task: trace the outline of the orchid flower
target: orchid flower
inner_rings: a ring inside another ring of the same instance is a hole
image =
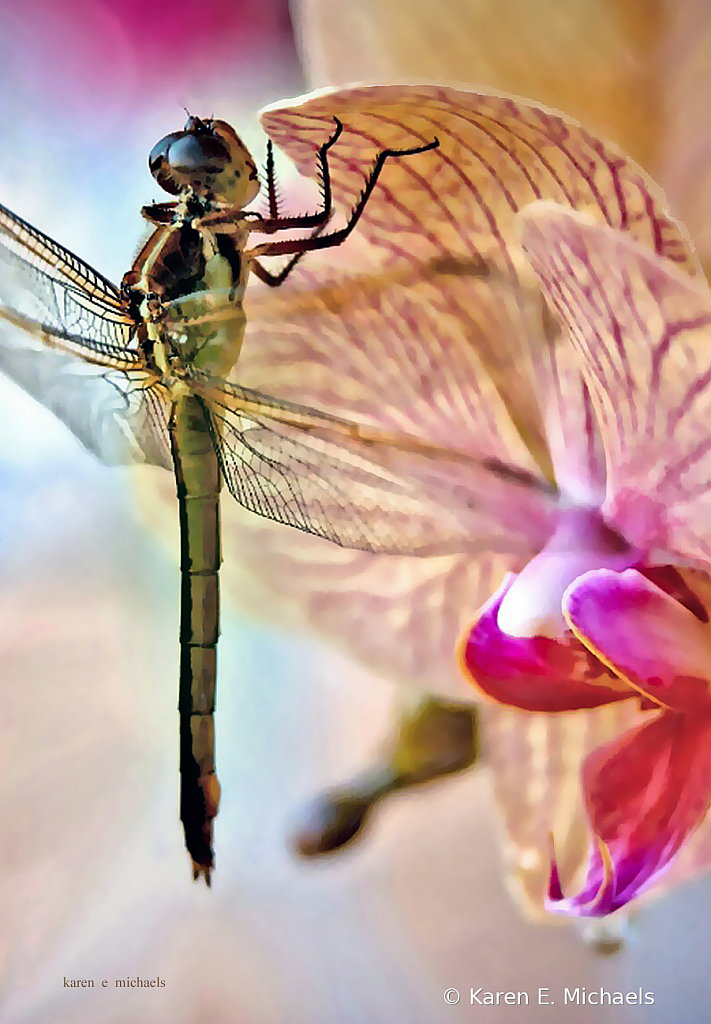
[[[586,881],[579,894],[565,899],[553,860],[549,897],[552,910],[583,915],[609,914],[649,888],[665,873],[711,806],[711,597],[707,421],[709,413],[711,291],[623,234],[551,204],[535,204],[522,213],[522,243],[550,303],[571,335],[604,447],[605,491],[563,506],[551,538],[520,573],[508,577],[483,610],[464,642],[462,659],[465,670],[485,693],[506,703],[531,710],[564,711],[637,697],[655,715],[588,757],[582,771],[586,805],[594,837]]]
[[[690,223],[702,258],[711,250],[705,183],[711,166],[705,133],[697,126],[708,121],[708,62],[699,57],[707,51],[711,25],[708,6],[693,0],[656,8],[652,18],[648,7],[598,0],[572,5],[565,0],[509,0],[503,46],[501,5],[453,0],[444,8],[433,0],[295,0],[291,11],[311,86],[341,86],[350,81],[426,80],[481,83],[537,99],[565,111],[617,141],[663,183],[676,211]],[[459,620],[455,602],[462,606],[461,582],[469,573],[408,563],[351,558],[346,552],[322,551],[284,538],[275,546],[291,555],[303,585],[301,606],[291,603],[291,620],[314,628],[391,679],[413,681],[437,690],[450,675],[446,634]],[[537,866],[545,862],[545,820],[555,813],[559,855],[562,847],[583,852],[583,817],[570,801],[581,756],[615,728],[615,719],[626,713],[626,703],[617,703],[602,710],[569,714],[544,720],[493,706],[481,710],[486,737],[485,750],[506,832],[506,855],[516,891],[525,890],[529,911],[540,904]],[[441,648],[423,659],[422,644],[403,643],[403,637],[434,637],[443,630]],[[269,617],[284,611],[284,595],[278,591],[268,599]],[[428,589],[427,613],[418,613],[421,603],[408,592]],[[367,620],[374,623],[366,632],[352,626]],[[537,778],[535,786],[521,786],[521,779]],[[333,392],[319,397],[332,401]]]
[[[240,380],[336,412],[505,462],[557,487],[566,498],[542,505],[514,537],[495,508],[475,551],[435,558],[384,557],[344,551],[263,523],[227,520],[229,581],[272,617],[281,609],[294,624],[316,626],[370,666],[394,679],[464,699],[468,694],[451,654],[472,610],[486,602],[507,571],[518,570],[545,545],[568,504],[586,507],[605,493],[604,459],[586,384],[570,343],[542,321],[541,303],[516,234],[516,211],[541,198],[588,210],[694,276],[700,272],[683,230],[664,213],[664,202],[655,186],[627,157],[566,118],[516,100],[430,87],[375,87],[320,94],[298,106],[267,112],[266,129],[303,170],[335,113],[348,125],[336,170],[335,202],[347,205],[358,191],[374,150],[436,132],[442,146],[402,177],[391,171],[361,225],[363,259],[338,267],[308,264],[278,294],[253,291]],[[585,812],[579,801],[577,774],[580,751],[593,751],[642,718],[625,684],[618,679],[581,706],[601,708],[564,716],[531,716],[492,706],[482,708],[489,764],[509,835],[507,855],[514,884],[531,908],[541,908],[547,875],[546,834],[553,825],[562,876],[570,881],[586,857]],[[453,490],[473,487],[452,467],[442,469],[437,492],[444,505]],[[579,671],[605,675],[586,653],[578,653]],[[606,702],[612,688],[619,699]]]
[[[708,134],[698,127],[709,122],[709,64],[705,57],[711,37],[711,12],[700,0],[657,5],[652,15],[647,5],[603,0],[572,4],[565,0],[507,0],[505,17],[500,4],[453,0],[446,5],[430,0],[292,0],[291,10],[310,87],[402,80],[471,83],[532,97],[574,116],[622,146],[662,183],[676,213],[691,226],[697,249],[706,264],[711,247],[711,226],[707,198],[711,164]],[[285,536],[261,536],[274,560],[273,579],[281,581],[275,589],[243,563],[244,549],[235,545],[231,559],[235,595],[248,584],[271,619],[287,617],[294,625],[313,629],[390,680],[404,683],[405,721],[411,713],[411,683],[433,690],[445,688],[461,699],[450,656],[466,602],[487,599],[486,575],[465,559],[425,563],[407,559],[368,559]],[[578,765],[586,752],[613,735],[634,711],[623,701],[597,710],[544,718],[494,706],[479,709],[486,759],[504,829],[509,880],[529,912],[540,913],[545,889],[546,830],[555,819],[557,853],[567,876],[585,854],[585,815],[576,802]],[[307,352],[315,362],[338,358],[338,340],[331,354],[295,341],[284,357],[292,360],[295,377],[319,372],[301,362]],[[529,383],[511,388],[517,410],[525,414]],[[313,391],[315,404],[333,403],[334,387],[319,389],[320,372]],[[264,350],[252,351],[255,366],[269,358],[269,342]],[[287,581],[292,570],[302,583],[298,598]],[[234,540],[245,539],[250,527],[234,523]],[[471,305],[481,297],[481,283],[470,289]],[[490,304],[479,318],[485,330]]]

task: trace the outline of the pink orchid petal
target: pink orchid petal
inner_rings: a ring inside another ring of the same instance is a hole
[[[559,867],[564,884],[571,884],[586,866],[589,841],[588,821],[583,802],[579,778],[581,765],[589,753],[648,717],[641,714],[634,701],[626,701],[592,710],[555,715],[531,714],[485,703],[480,710],[486,745],[486,762],[498,811],[504,831],[504,856],[508,874],[509,887],[531,916],[543,919],[549,876],[549,833],[553,830]]]
[[[516,281],[521,264],[514,222],[516,212],[531,201],[549,199],[576,208],[593,209],[606,221],[696,274],[699,269],[682,229],[664,213],[665,201],[659,190],[628,157],[563,116],[519,100],[494,95],[423,86],[377,86],[328,91],[306,98],[300,106],[270,110],[263,115],[264,127],[306,175],[315,175],[315,150],[331,130],[334,115],[340,116],[347,128],[332,154],[335,203],[350,209],[361,190],[365,176],[379,148],[411,146],[439,138],[439,150],[388,164],[357,231],[371,246],[371,263],[431,268],[453,256],[472,267],[464,284],[471,286],[482,258],[489,269]],[[514,372],[494,377],[500,396],[520,433],[546,474],[551,460],[541,455],[541,414],[531,404],[533,394],[539,395],[558,483],[577,501],[599,502],[605,485],[602,447],[594,422],[590,399],[566,347],[541,330],[540,317],[522,332],[515,312],[507,330],[492,332]],[[467,325],[487,303],[478,294],[463,292],[461,300],[452,286],[443,305],[435,299],[430,306],[444,321],[458,319],[471,338],[477,334]],[[401,335],[429,336],[427,312],[421,307]],[[504,425],[495,405],[483,404],[477,416],[486,408]],[[470,394],[475,401],[483,387],[479,378]],[[485,360],[490,343],[481,350]]]
[[[697,718],[672,712],[665,712],[589,755],[583,770],[583,782],[588,812],[595,839],[589,858],[587,877],[581,892],[565,899],[556,875],[555,861],[551,873],[550,909],[556,912],[586,916],[601,916],[615,911],[646,890],[669,870],[673,860],[690,835],[703,820],[711,804],[711,716]]]
[[[531,207],[521,217],[523,245],[549,299],[567,328],[581,359],[601,427],[608,466],[608,496],[602,512],[634,545],[674,550],[690,560],[711,560],[711,539],[708,528],[711,517],[711,443],[707,437],[711,409],[711,291],[622,234],[562,208],[542,204]]]
[[[545,546],[518,574],[500,606],[497,619],[499,628],[514,637],[548,636],[557,639],[563,637],[568,627],[563,612],[563,597],[570,585],[579,577],[590,570],[604,568],[620,571],[636,564],[639,560],[639,553],[630,548],[622,538],[605,524],[597,509],[574,507],[560,508],[555,531],[548,539]]]
[[[391,432],[407,432],[436,444],[495,459],[533,471],[548,457],[530,362],[530,339],[537,336],[538,303],[503,282],[477,278],[466,264],[421,265],[390,272],[336,272],[311,258],[300,266],[280,290],[256,287],[247,291],[247,331],[238,371],[239,382],[277,396],[364,421]],[[338,251],[350,250],[350,241]]]
[[[568,589],[563,601],[564,612],[571,627],[585,645],[631,685],[662,705],[677,711],[711,714],[711,628],[685,607],[635,570],[618,572],[600,568],[580,576]]]
[[[291,291],[256,295],[250,304],[247,337],[239,368],[239,380],[282,399],[295,400],[372,425],[395,438],[404,432],[440,447],[432,459],[416,458],[394,445],[365,454],[405,480],[415,481],[420,495],[429,501],[431,528],[426,526],[422,509],[422,532],[442,532],[436,522],[449,512],[461,526],[450,537],[459,536],[459,550],[491,550],[529,555],[543,544],[554,522],[555,504],[549,497],[448,455],[448,448],[523,470],[542,482],[541,472],[522,437],[547,458],[530,379],[522,375],[516,353],[525,353],[528,318],[516,303],[507,302],[501,285],[470,281],[453,273],[435,272],[426,267],[403,275],[336,276],[316,270],[304,270]],[[466,292],[472,305],[466,317],[458,315],[466,304]],[[455,550],[449,542],[435,553]],[[513,313],[519,324],[512,332]]]
[[[356,87],[315,93],[293,106],[268,109],[261,117],[265,130],[307,176],[316,176],[315,152],[332,130],[334,114],[347,126],[332,154],[335,202],[342,208],[354,205],[376,153],[384,148],[413,147],[439,138],[440,149],[416,157],[390,161],[361,221],[363,234],[385,261],[421,262],[452,254],[483,257],[503,271],[514,272],[516,244],[512,216],[522,206],[544,198],[576,208],[595,208],[601,218],[693,272],[700,269],[680,226],[666,215],[662,193],[640,168],[615,147],[596,138],[570,118],[519,99],[433,86],[391,86]]]
[[[543,636],[513,637],[502,632],[497,625],[498,609],[516,577],[509,575],[484,608],[462,644],[460,655],[463,672],[479,690],[499,703],[527,711],[555,712],[597,707],[612,702],[629,699],[633,694],[629,687],[618,679],[579,642],[572,638],[558,640]]]

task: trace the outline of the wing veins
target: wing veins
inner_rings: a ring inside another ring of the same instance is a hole
[[[51,279],[73,290],[80,290],[84,295],[89,296],[107,311],[123,313],[120,291],[113,283],[69,250],[0,204],[0,232],[18,248],[18,252],[8,246],[8,251],[35,270],[44,273]],[[48,269],[43,270],[42,265]]]
[[[363,457],[372,461],[381,451],[387,459],[387,453],[393,450],[439,462],[458,463],[465,467],[484,469],[500,479],[527,486],[553,497],[559,493],[549,482],[525,470],[507,464],[495,459],[478,457],[461,450],[441,446],[407,434],[393,434],[310,408],[272,398],[261,393],[193,370],[188,376],[190,386],[213,406],[219,405],[234,415],[241,415],[254,420],[264,418],[327,442],[359,450]]]
[[[210,412],[213,440],[224,478],[233,497],[248,510],[281,523],[296,527],[345,547],[371,551],[420,555],[445,554],[473,549],[478,535],[473,517],[486,513],[487,507],[471,489],[456,482],[467,478],[461,467],[477,468],[480,480],[521,487],[547,504],[551,496],[551,486],[518,469],[402,435],[390,435],[331,415],[275,399],[210,376],[192,368],[184,372],[186,383],[205,403]],[[441,459],[448,460],[443,486],[438,476]],[[405,462],[387,457],[393,452],[406,454]]]

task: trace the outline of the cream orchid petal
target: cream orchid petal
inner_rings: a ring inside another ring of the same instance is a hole
[[[439,139],[439,149],[387,163],[358,227],[384,263],[412,263],[454,255],[483,260],[504,274],[514,274],[518,266],[514,216],[518,209],[537,200],[548,200],[589,211],[608,224],[629,232],[631,236],[692,272],[700,271],[684,229],[665,212],[665,197],[651,179],[618,148],[592,135],[569,117],[526,101],[488,93],[425,85],[348,87],[311,94],[292,105],[267,108],[261,119],[265,130],[306,176],[316,176],[315,151],[331,134],[334,115],[342,120],[346,129],[328,158],[333,170],[334,201],[341,210],[354,206],[374,158],[383,149],[419,146]]]
[[[682,228],[666,215],[664,195],[628,157],[563,116],[520,100],[488,94],[422,86],[384,86],[327,91],[307,98],[297,106],[266,111],[263,125],[304,174],[314,174],[314,153],[338,115],[347,127],[332,154],[335,203],[352,208],[376,153],[384,148],[410,146],[439,138],[439,150],[388,162],[356,232],[371,248],[371,263],[384,265],[391,276],[445,285],[441,297],[428,298],[426,285],[411,290],[411,313],[390,322],[403,336],[430,339],[442,332],[442,349],[462,330],[477,346],[480,365],[491,374],[488,392],[498,391],[497,402],[485,404],[498,423],[511,427],[497,411],[501,404],[544,472],[550,476],[550,458],[559,483],[576,502],[595,503],[601,498],[604,482],[601,448],[588,395],[567,346],[561,344],[554,325],[542,318],[513,227],[517,210],[536,199],[551,199],[575,208],[586,209],[672,259],[693,275],[699,269]],[[480,373],[473,391],[461,380],[470,395],[484,394]],[[546,457],[541,437],[547,434],[550,450]],[[376,362],[375,349],[368,345],[368,360]],[[379,306],[378,331],[386,330]],[[382,342],[394,348],[386,333]]]
[[[292,9],[310,84],[315,88],[355,81],[383,82],[403,79],[480,84],[533,97],[600,127],[648,167],[654,154],[663,113],[663,82],[659,74],[659,47],[668,42],[673,20],[661,7],[650,8],[646,0],[502,0],[448,0],[447,4],[430,0],[293,0]]]
[[[280,290],[257,288],[248,291],[246,338],[239,365],[239,382],[274,395],[369,423],[388,432],[405,432],[441,446],[467,451],[541,473],[550,472],[544,430],[532,381],[530,344],[540,326],[539,300],[503,282],[478,278],[476,264],[462,260],[427,264],[370,273],[336,272],[310,262],[301,266]]]
[[[521,215],[522,242],[549,300],[570,333],[590,388],[603,437],[608,467],[608,488],[603,513],[631,543],[640,547],[670,550],[690,560],[711,560],[711,489],[711,444],[707,438],[711,407],[711,291],[621,233],[599,224],[587,217],[551,204],[535,204]]]
[[[663,185],[674,210],[688,226],[708,277],[711,264],[711,137],[707,127],[711,122],[711,63],[708,58],[711,48],[711,6],[701,0],[683,0],[666,6],[666,18],[657,66],[661,71],[660,79],[665,115],[657,145],[658,152],[653,162],[642,160]]]

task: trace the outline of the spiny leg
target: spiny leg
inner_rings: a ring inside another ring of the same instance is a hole
[[[273,143],[270,138],[267,143],[266,177],[270,218],[272,220],[278,219],[278,195],[276,181],[274,162]]]
[[[326,154],[339,136],[342,128],[341,122],[336,119],[338,127],[333,136],[319,151],[322,167],[324,211],[314,216],[324,218],[317,223],[316,230],[307,238],[268,243],[256,247],[250,252],[251,266],[257,276],[265,283],[274,287],[282,284],[305,253],[317,249],[340,245],[356,226],[375,187],[387,158],[417,155],[439,147],[439,141],[435,138],[432,143],[406,150],[384,150],[378,156],[361,195],[345,227],[328,235],[321,235],[321,231],[326,225],[331,202],[331,189],[329,168]],[[258,255],[269,256],[292,254],[292,258],[278,273],[272,273],[257,260]],[[283,218],[278,227],[306,226],[307,218]],[[275,230],[275,228],[264,229],[265,222],[260,222],[255,230]]]
[[[337,127],[330,139],[319,148],[319,158],[321,165],[323,204],[323,210],[313,214],[289,219],[300,223],[296,226],[306,227],[306,221],[319,218],[310,237],[317,237],[327,225],[331,215],[331,194],[330,173],[326,154],[335,143],[342,131],[342,123],[335,117]],[[267,144],[266,174],[271,226],[268,221],[262,221],[256,230],[269,232],[285,226],[284,219],[278,217],[278,195],[274,165],[273,144],[271,138]],[[278,273],[273,274],[255,259],[252,263],[252,268],[259,279],[273,287],[279,286],[288,276],[307,250],[296,253]]]
[[[253,259],[251,263],[251,268],[257,277],[269,286],[274,287],[281,285],[308,250],[305,249],[294,254],[290,260],[283,266],[279,272],[273,273],[263,266],[257,259]],[[318,237],[327,225],[327,221],[315,228],[310,238]]]
[[[376,805],[390,794],[465,770],[475,763],[479,755],[479,731],[477,710],[474,705],[445,701],[428,695],[415,708],[407,707],[402,711],[396,731],[384,756],[349,783],[326,792],[316,799],[308,811],[305,822],[292,839],[293,846],[301,856],[312,857],[337,851],[360,836]]]
[[[320,165],[322,198],[322,209],[312,214],[299,215],[291,217],[278,217],[278,199],[274,166],[273,143],[269,140],[267,146],[267,185],[270,214],[269,218],[258,218],[253,229],[263,233],[272,233],[279,230],[314,227],[324,227],[330,218],[332,202],[332,194],[329,163],[327,155],[342,133],[343,126],[339,118],[333,117],[337,127],[331,136],[318,150],[318,160]]]
[[[248,254],[252,261],[256,263],[256,257],[296,254],[339,245],[346,240],[357,224],[373,192],[386,161],[390,158],[398,158],[417,155],[433,150],[439,146],[439,141],[436,137],[431,143],[418,147],[400,150],[383,150],[378,156],[369,175],[364,188],[344,228],[326,235],[313,235],[309,238],[267,242],[253,248]],[[330,197],[330,175],[327,175],[328,189],[324,188],[324,195]],[[259,222],[254,230],[262,231],[264,222]],[[292,221],[284,226],[293,227],[300,226]],[[327,161],[324,155],[325,166],[327,167]]]

